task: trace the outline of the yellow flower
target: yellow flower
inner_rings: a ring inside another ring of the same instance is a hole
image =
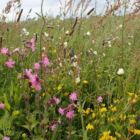
[[[111,135],[110,137],[111,131],[109,130],[108,132],[104,132],[103,135],[99,140],[116,140],[115,136],[114,139]]]
[[[18,115],[19,113],[18,109],[17,111],[13,111],[13,115]]]
[[[129,96],[133,96],[134,93],[132,93],[128,92]]]
[[[26,137],[26,134],[24,133],[23,132],[22,137]]]
[[[104,107],[99,110],[100,113],[105,112],[107,112],[107,109]]]
[[[60,84],[57,89],[57,90],[61,90],[62,88],[62,86]]]
[[[126,118],[125,114],[124,117],[121,113],[119,117],[121,120],[125,120]]]
[[[64,96],[68,96],[69,94],[70,93],[66,92],[65,91]]]
[[[130,131],[134,133],[134,135],[140,135],[140,130],[136,129]]]
[[[86,84],[89,82],[85,80],[84,79],[83,83]]]
[[[45,95],[45,93],[42,93],[42,97],[46,96]]]
[[[133,118],[130,122],[130,124],[135,124],[136,122]]]
[[[132,103],[136,103],[138,101],[134,98],[132,101]]]
[[[57,52],[56,49],[52,52],[55,53]]]
[[[135,99],[139,98],[138,97],[135,93]]]
[[[117,111],[117,108],[115,107],[114,106],[111,110],[113,113]]]
[[[115,132],[115,135],[120,138],[121,138],[121,134],[120,134],[117,132]]]
[[[86,127],[86,130],[89,130],[94,129],[93,125],[88,124]]]

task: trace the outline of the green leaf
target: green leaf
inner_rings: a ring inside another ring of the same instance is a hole
[[[43,18],[41,15],[36,12],[35,13],[38,17]]]
[[[31,125],[31,131],[36,125],[40,122],[37,122]],[[20,125],[23,127],[27,129],[28,131],[29,129],[29,125]]]
[[[4,92],[4,100],[5,106],[8,111],[10,111],[10,104],[8,103],[6,94]]]

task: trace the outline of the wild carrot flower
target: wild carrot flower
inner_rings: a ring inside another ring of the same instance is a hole
[[[103,100],[103,99],[100,95],[97,99],[97,100],[100,104]]]
[[[1,51],[2,54],[6,54],[8,52],[8,48],[2,48]]]
[[[69,97],[70,101],[77,101],[77,94],[78,93],[74,92],[73,93],[72,92],[70,96],[69,94]]]
[[[64,115],[64,109],[61,107],[60,107],[58,112],[60,113],[58,114]]]
[[[68,113],[67,111],[66,118],[71,119],[74,117],[74,111],[69,111]]]
[[[10,60],[6,62],[6,64],[9,68],[13,68],[13,64],[15,64],[15,61],[12,61],[12,59],[8,59]]]
[[[4,108],[5,104],[1,103],[0,104],[0,108]]]

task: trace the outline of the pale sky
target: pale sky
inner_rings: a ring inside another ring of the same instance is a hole
[[[30,18],[32,18],[36,16],[37,17],[35,13],[36,12],[40,14],[41,0],[21,0],[22,2],[22,6],[20,7],[24,9],[23,10],[22,19],[24,20],[28,13],[31,8],[32,8],[32,11],[30,15]],[[44,0],[44,4],[43,9],[44,15],[47,11],[48,14],[53,13],[53,16],[59,15],[60,8],[60,4],[59,0]],[[105,5],[106,4],[106,0],[97,0],[97,9],[98,13],[100,13]],[[0,13],[2,13],[2,9],[6,7],[6,3],[10,0],[0,0],[1,1],[0,4]],[[89,6],[87,10],[88,11],[94,7],[95,7],[95,0],[92,0],[92,1]],[[11,20],[13,16],[14,7],[11,11],[11,13],[7,16],[9,16],[9,20]],[[75,8],[77,4],[77,3],[81,0],[75,0]],[[63,7],[65,4],[65,0],[61,0],[63,3]],[[51,13],[50,11],[51,9]]]

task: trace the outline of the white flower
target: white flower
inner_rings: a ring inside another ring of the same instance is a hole
[[[25,35],[29,35],[29,32],[26,32]]]
[[[97,51],[92,52],[96,55],[97,55]]]
[[[77,66],[77,62],[73,62],[72,66],[76,67]]]
[[[58,38],[61,40],[61,37]]]
[[[92,40],[92,43],[94,43],[94,40]]]
[[[45,31],[44,34],[47,38],[49,34],[48,35]]]
[[[42,50],[45,50],[45,47],[43,47]]]
[[[108,47],[111,47],[111,44],[109,44]]]
[[[88,32],[85,34],[89,36],[90,34],[90,32]]]
[[[67,42],[64,42],[64,48],[68,47],[67,46]]]
[[[104,56],[106,56],[104,52],[103,55]]]
[[[124,75],[124,71],[123,68],[120,68],[117,73],[120,77],[121,76]]]
[[[59,63],[59,66],[62,67],[62,63]]]
[[[122,25],[119,25],[120,28],[122,28]]]
[[[76,78],[76,83],[79,83],[80,81],[80,77]]]
[[[26,33],[27,31],[24,27],[22,30],[23,33]]]
[[[67,36],[69,33],[68,29],[65,33]]]
[[[129,47],[131,44],[132,43],[128,43]]]
[[[78,56],[74,55],[74,58],[77,59],[77,57]]]
[[[59,19],[63,21],[65,19],[61,18]]]
[[[6,18],[8,18],[8,14],[3,13],[2,15]]]
[[[108,40],[108,44],[111,44],[110,40],[109,42]]]

